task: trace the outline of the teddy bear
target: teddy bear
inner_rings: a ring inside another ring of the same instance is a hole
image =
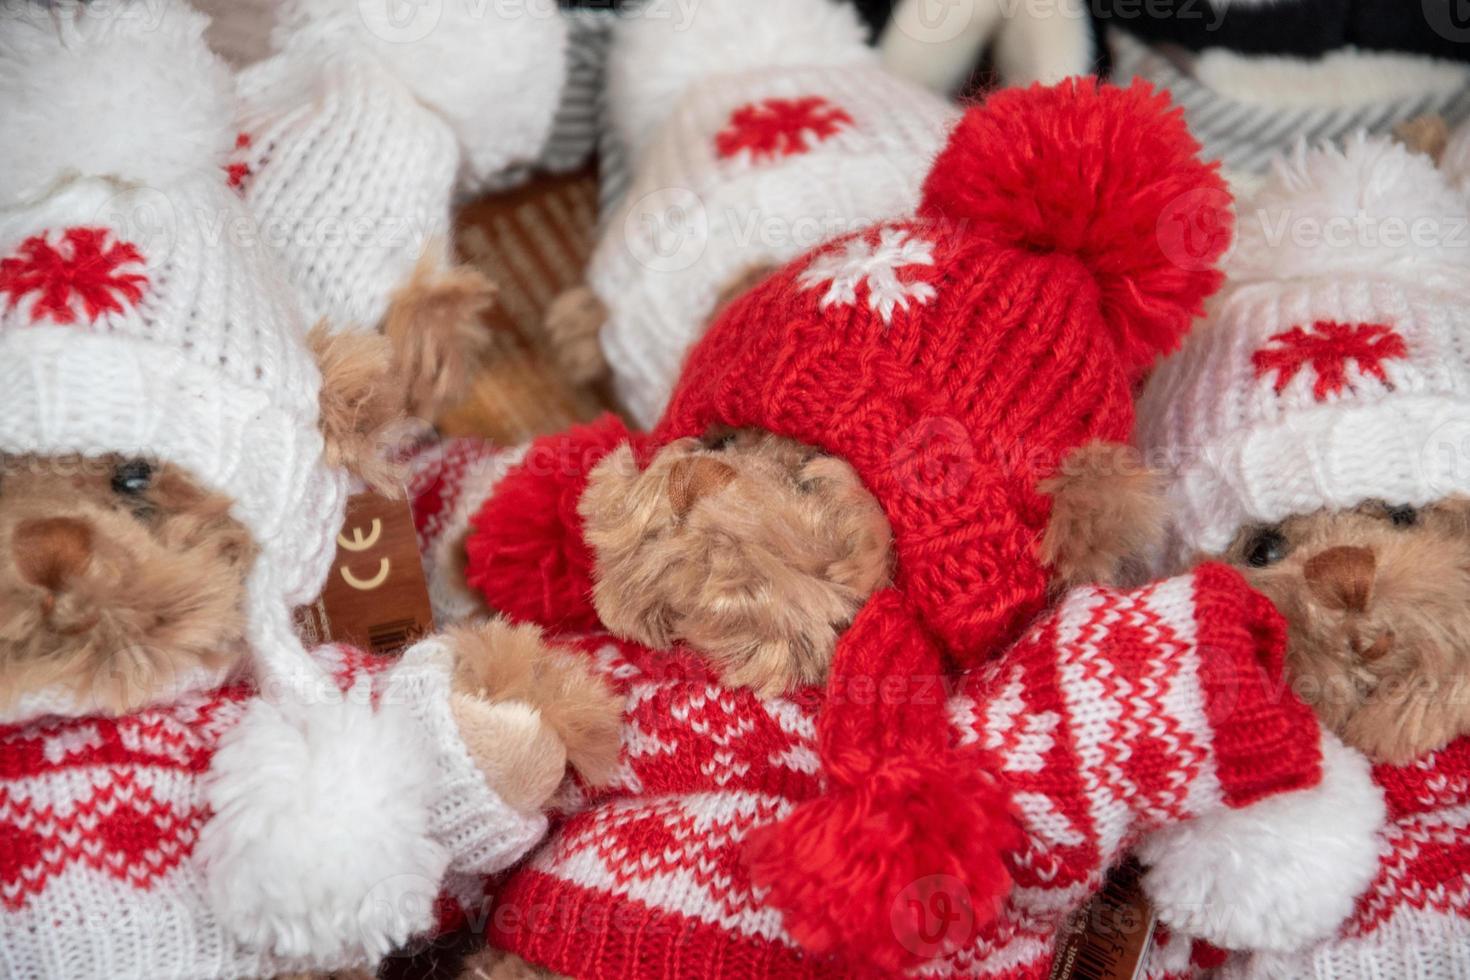
[[[1281,681],[1281,620],[1236,572],[1217,565],[1135,588],[1069,585],[1126,575],[1127,556],[1151,540],[1159,518],[1150,474],[1127,461],[1134,384],[1162,350],[1170,350],[1219,280],[1213,258],[1182,263],[1156,229],[1180,198],[1212,207],[1224,191],[1167,101],[1141,85],[1126,91],[1079,79],[1056,87],[1002,92],[966,115],[930,173],[917,217],[861,230],[799,258],[735,301],[691,352],[666,415],[646,437],[612,417],[509,453],[454,446],[433,450],[415,477],[417,519],[441,580],[456,578],[489,609],[580,646],[626,698],[621,764],[610,788],[569,792],[554,835],[500,887],[488,928],[491,945],[512,957],[480,968],[485,975],[656,976],[1047,976],[1057,928],[1145,831],[1338,780],[1366,782]]]
[[[1458,386],[1470,316],[1470,251],[1465,240],[1470,204],[1428,157],[1383,138],[1360,134],[1339,147],[1327,145],[1284,158],[1258,194],[1242,203],[1226,284],[1201,328],[1153,375],[1139,403],[1139,445],[1166,473],[1172,543],[1166,561],[1180,567],[1202,558],[1229,562],[1278,607],[1288,623],[1287,677],[1329,729],[1373,767],[1374,798],[1331,800],[1331,817],[1309,821],[1283,800],[1146,841],[1141,853],[1155,865],[1145,882],[1170,929],[1221,947],[1228,976],[1449,976],[1460,971],[1470,954],[1470,693],[1465,676],[1470,585],[1470,490],[1462,460],[1466,406]],[[1348,821],[1371,823],[1377,845],[1363,850],[1323,846],[1333,829]],[[1323,889],[1318,875],[1324,863],[1365,868],[1368,880],[1358,889]]]
[[[261,237],[279,252],[294,284],[302,291],[309,316],[349,327],[382,330],[394,338],[410,383],[408,414],[428,420],[462,395],[486,339],[479,315],[490,304],[494,289],[481,272],[451,256],[452,207],[457,195],[524,166],[549,139],[568,72],[568,20],[551,4],[508,10],[502,5],[456,0],[417,10],[405,20],[388,5],[364,5],[345,0],[289,0],[272,10],[271,54],[238,72],[242,104],[230,178],[259,220]]]
[[[709,0],[690,9],[687,17],[670,9],[630,10],[613,26],[606,68],[606,123],[613,152],[603,160],[604,197],[618,201],[605,212],[583,284],[557,297],[545,317],[545,341],[570,379],[590,382],[610,374],[615,399],[641,428],[658,421],[686,353],[721,308],[776,267],[826,240],[914,210],[921,180],[959,111],[942,98],[884,71],[866,40],[866,27],[849,4],[835,0]]]
[[[419,643],[394,663],[337,646],[306,649],[291,614],[322,590],[353,486],[391,490],[379,456],[401,406],[388,341],[374,335],[310,329],[289,283],[258,242],[217,230],[249,227],[244,204],[228,185],[235,105],[230,75],[203,44],[204,18],[184,5],[61,3],[0,6],[0,459],[0,972],[17,977],[261,977],[289,971],[372,966],[398,944],[435,926],[436,894],[514,863],[546,833],[544,805],[571,764],[595,785],[616,746],[617,705],[590,672],[528,631],[500,623]]]

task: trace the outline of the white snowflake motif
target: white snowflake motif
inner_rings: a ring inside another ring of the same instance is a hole
[[[911,237],[907,231],[897,228],[883,228],[875,245],[865,235],[852,239],[839,250],[827,253],[816,259],[800,277],[800,282],[806,289],[831,283],[821,302],[822,310],[834,305],[857,305],[857,288],[860,283],[867,283],[868,307],[878,313],[885,325],[890,323],[895,309],[907,309],[911,300],[918,305],[925,305],[937,297],[936,289],[928,282],[902,282],[896,273],[903,268],[934,265],[933,243],[920,238]]]

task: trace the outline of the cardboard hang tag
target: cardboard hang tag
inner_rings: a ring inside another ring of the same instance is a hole
[[[295,611],[296,626],[308,646],[338,642],[384,656],[396,656],[420,638],[434,631],[433,615],[409,502],[366,492],[350,497],[343,529],[337,538],[338,549],[326,584],[316,601]]]
[[[1102,890],[1087,907],[1074,914],[1060,932],[1049,980],[1136,980],[1140,978],[1153,941],[1155,916],[1142,888],[1143,867],[1131,857],[1109,875]]]

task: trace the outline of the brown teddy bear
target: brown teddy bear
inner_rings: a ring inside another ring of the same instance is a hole
[[[1175,114],[1146,88],[1119,90],[1084,81],[999,95],[967,115],[930,176],[919,218],[854,234],[799,259],[733,303],[690,356],[668,412],[651,436],[633,436],[614,418],[498,456],[459,445],[432,450],[416,482],[420,529],[455,602],[474,590],[497,612],[570,636],[626,698],[621,766],[608,792],[573,792],[554,838],[506,882],[488,926],[492,943],[540,969],[580,976],[856,976],[900,974],[1047,976],[1056,929],[1143,831],[1314,785],[1324,770],[1315,718],[1295,697],[1279,695],[1280,619],[1235,573],[1218,566],[1135,590],[1065,589],[1073,579],[1117,572],[1121,555],[1150,537],[1149,476],[1118,466],[1132,423],[1132,385],[1160,350],[1171,347],[1217,279],[1209,253],[1193,268],[1176,261],[1157,232],[1165,207],[1222,194]],[[1151,159],[1150,166],[1113,167],[1113,154]]]
[[[1152,461],[1169,469],[1173,559],[1187,563],[1201,556],[1230,562],[1276,605],[1289,625],[1287,668],[1292,688],[1348,746],[1374,764],[1375,798],[1322,798],[1313,814],[1277,801],[1171,833],[1144,847],[1163,922],[1230,950],[1230,976],[1453,976],[1470,957],[1470,484],[1464,463],[1470,323],[1470,205],[1431,161],[1385,139],[1358,137],[1341,148],[1322,147],[1284,161],[1258,194],[1243,205],[1226,287],[1181,353],[1157,370],[1140,403],[1140,439]],[[1348,823],[1374,829],[1375,847],[1343,850],[1330,841]],[[1325,888],[1323,875],[1356,865],[1368,874],[1360,888]]]
[[[293,293],[259,245],[227,233],[249,222],[226,169],[234,107],[230,77],[203,45],[204,18],[183,5],[8,5],[0,19],[0,146],[0,505],[0,935],[0,973],[30,977],[259,977],[294,970],[370,966],[401,942],[435,926],[435,894],[514,863],[546,832],[542,806],[571,763],[596,781],[616,744],[617,705],[586,669],[507,625],[422,642],[392,664],[337,646],[306,650],[291,613],[322,590],[354,480],[385,491],[390,474],[377,459],[403,401],[384,339],[307,329]],[[128,216],[166,203],[170,225],[144,237]]]

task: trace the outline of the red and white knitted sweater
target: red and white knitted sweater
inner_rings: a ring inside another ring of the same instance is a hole
[[[1165,934],[1165,942],[1155,944],[1149,976],[1157,980],[1180,980],[1211,975],[1236,978],[1318,978],[1322,980],[1435,980],[1470,977],[1470,738],[1463,738],[1406,766],[1379,765],[1373,769],[1374,782],[1383,790],[1389,814],[1381,833],[1378,872],[1334,937],[1294,953],[1224,953],[1198,942],[1192,949],[1187,938]]]
[[[912,899],[932,908],[935,946],[950,951],[920,971],[925,976],[1027,978],[1047,976],[1057,925],[1095,892],[1105,874],[1139,835],[1153,828],[1316,782],[1320,763],[1317,725],[1305,706],[1280,690],[1281,626],[1275,613],[1232,570],[1215,566],[1129,593],[1097,589],[1075,593],[994,666],[965,677],[953,691],[942,678],[850,689],[847,696],[924,698],[949,716],[956,742],[1003,787],[1024,831],[1024,843],[1007,858],[1017,886],[998,919],[977,929],[965,901],[940,882],[916,883]],[[721,686],[693,654],[656,652],[606,637],[583,641],[587,654],[627,697],[621,773],[612,790],[579,801],[529,863],[509,877],[489,927],[492,942],[550,970],[585,978],[862,976],[858,966],[805,955],[751,883],[742,858],[742,841],[822,790],[814,721],[826,694],[818,688],[770,701]]]
[[[344,965],[287,961],[241,941],[212,907],[195,847],[210,815],[206,782],[213,756],[247,713],[256,693],[244,683],[181,695],[177,700],[122,717],[48,717],[0,728],[0,977],[20,980],[136,977],[217,980]],[[448,675],[418,658],[383,671],[385,660],[333,645],[312,652],[334,677],[344,695],[406,705],[422,739],[423,754],[412,756],[432,773],[435,787],[426,829],[448,854],[450,872],[481,873],[502,869],[525,853],[544,833],[545,817],[511,810],[488,788],[454,733],[446,699]],[[426,908],[422,928],[433,926],[432,908]],[[400,869],[382,867],[385,880]]]

